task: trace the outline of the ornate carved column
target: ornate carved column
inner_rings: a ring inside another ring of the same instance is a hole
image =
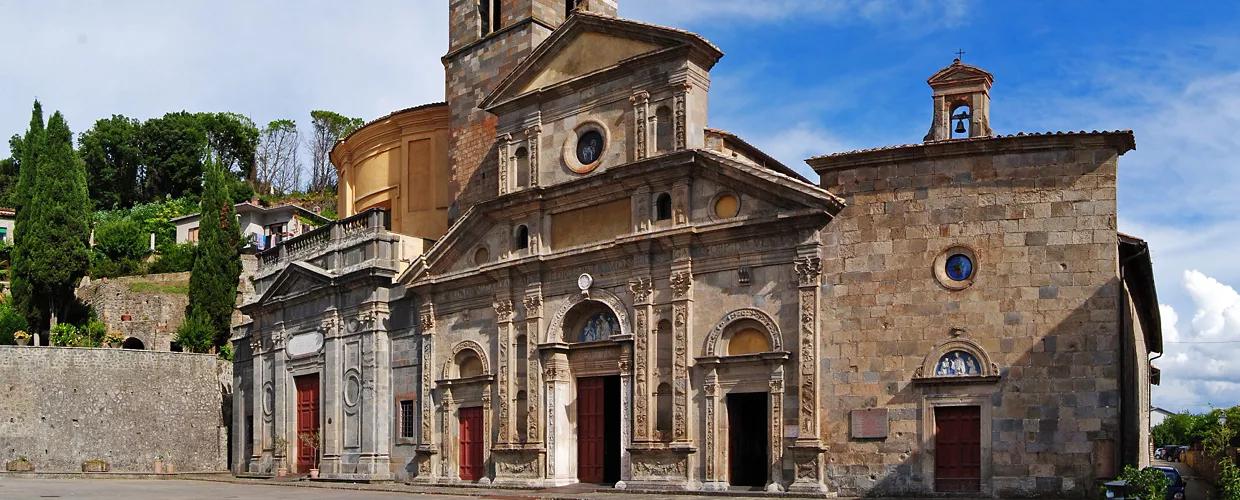
[[[570,376],[566,350],[554,347],[547,349],[545,366],[546,404],[545,409],[546,419],[546,449],[547,485],[562,485],[578,482],[570,473],[569,460],[572,443],[572,432],[565,404],[572,398],[569,392]]]
[[[513,303],[507,296],[507,290],[494,301],[493,306],[496,314],[497,330],[496,345],[497,343],[496,374],[499,404],[499,423],[498,444],[507,445],[515,441],[516,436],[514,424],[515,412],[512,406],[515,402],[514,392],[512,388],[515,377],[513,373],[515,364],[510,358],[514,341],[512,320],[514,311]],[[483,396],[489,400],[490,391],[485,391]],[[492,415],[484,410],[484,415]]]
[[[416,449],[416,459],[417,467],[415,480],[430,480],[435,474],[434,459],[439,451],[434,438],[434,413],[432,375],[434,364],[434,334],[436,322],[433,304],[428,302],[420,306],[418,324],[421,333],[420,340],[421,357],[419,361],[420,379],[419,384],[420,424]]]
[[[621,353],[619,362],[620,378],[620,435],[620,456],[621,460],[620,469],[621,478],[614,488],[623,489],[627,487],[626,481],[632,480],[631,459],[629,449],[632,445],[632,439],[631,422],[633,397],[631,392],[632,386],[631,382],[633,350],[631,343],[625,342],[621,344]]]
[[[456,465],[455,458],[459,452],[455,447],[455,443],[460,441],[454,437],[453,427],[457,423],[455,418],[456,408],[451,387],[445,386],[442,397],[441,414],[442,422],[441,443],[442,453],[439,460],[441,471],[440,477],[450,479],[460,480],[459,469]]]
[[[512,140],[511,134],[505,134],[497,139],[498,160],[498,191],[499,195],[507,194],[509,190],[508,181],[509,177],[509,165],[511,164],[509,156],[510,156],[509,146]]]
[[[702,458],[704,463],[705,481],[702,489],[724,491],[728,490],[728,482],[720,480],[720,451],[718,447],[720,399],[717,369],[712,366],[705,377],[703,389],[705,396],[706,425],[705,434],[705,452]]]
[[[803,244],[798,247],[794,267],[798,277],[799,315],[797,359],[798,401],[798,435],[792,448],[792,456],[795,468],[795,477],[789,491],[825,491],[823,453],[818,426],[820,402],[818,386],[819,334],[818,310],[820,301],[821,261],[818,255],[817,233],[803,240],[813,240],[813,244]]]
[[[271,441],[267,424],[271,418],[271,406],[274,402],[274,394],[268,394],[267,391],[270,374],[265,368],[267,363],[262,351],[263,343],[261,332],[256,329],[252,337],[250,345],[251,349],[252,391],[255,406],[252,418],[253,433],[252,453],[248,467],[248,471],[252,473],[264,472],[262,465],[264,451],[270,448],[269,444]],[[255,318],[255,325],[258,326],[258,318]]]
[[[647,152],[650,139],[646,124],[647,123],[648,111],[649,93],[645,91],[638,91],[631,96],[630,100],[634,107],[635,133],[635,159],[640,160],[648,156]]]
[[[687,100],[688,94],[692,87],[691,83],[685,82],[682,87],[677,88],[674,98],[674,102],[675,150],[680,151],[686,149],[687,145]]]
[[[774,377],[770,381],[770,412],[769,419],[770,423],[769,480],[765,491],[772,492],[779,492],[783,491],[782,465],[783,447],[783,400],[785,393],[783,375],[783,366],[775,369]]]
[[[539,142],[541,130],[541,126],[535,125],[525,130],[528,144],[527,144],[529,163],[529,187],[535,187],[539,186],[539,180],[538,176],[539,172],[538,164]]]
[[[526,326],[527,352],[519,354],[527,357],[526,391],[527,395],[527,443],[542,443],[541,424],[543,412],[540,404],[541,372],[537,347],[539,337],[543,329],[542,322],[542,313],[543,309],[541,289],[541,283],[531,283],[527,288],[523,303],[525,310]]]
[[[672,265],[673,270],[670,279],[672,293],[673,317],[673,420],[672,425],[673,441],[683,443],[689,441],[690,432],[689,425],[690,420],[688,400],[690,384],[688,366],[692,319],[692,293],[693,276],[687,248],[675,250],[676,258]]]
[[[633,357],[634,361],[633,438],[635,442],[645,442],[651,439],[651,420],[648,415],[651,404],[651,393],[649,386],[651,361],[650,357],[651,331],[650,319],[653,315],[653,281],[648,277],[639,277],[629,283],[629,288],[634,304],[634,342]]]

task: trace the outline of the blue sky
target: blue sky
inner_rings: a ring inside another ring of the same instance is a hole
[[[991,124],[998,133],[1062,130],[1134,129],[1138,148],[1121,158],[1119,178],[1120,229],[1150,241],[1169,342],[1227,342],[1170,344],[1157,365],[1164,369],[1163,385],[1154,389],[1154,404],[1176,410],[1240,404],[1240,318],[1240,267],[1233,265],[1240,248],[1240,58],[1240,2],[992,2],[970,0],[619,0],[621,16],[700,32],[727,53],[713,72],[710,125],[734,132],[813,177],[801,159],[830,152],[920,141],[930,123],[930,92],[924,81],[963,48],[965,61],[993,72]],[[310,109],[329,109],[368,120],[404,107],[444,99],[441,57],[447,48],[447,0],[373,1],[168,2],[120,0],[0,2],[0,136],[24,132],[34,96],[65,114],[75,133],[113,112],[142,119],[177,110],[240,112],[261,123],[286,117],[306,123]]]

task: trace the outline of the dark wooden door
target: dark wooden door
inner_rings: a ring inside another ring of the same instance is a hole
[[[297,456],[297,471],[304,473],[315,467],[315,454],[316,450],[300,437],[320,430],[320,382],[317,374],[296,377],[295,382],[297,397],[297,428],[298,438],[296,442]]]
[[[963,406],[961,407],[935,407],[935,489],[940,492],[961,491],[980,491],[981,463],[980,417],[980,406]]]
[[[729,483],[733,486],[765,487],[767,479],[768,457],[767,459],[769,425],[768,414],[768,393],[742,393],[727,395],[729,450]]]
[[[483,412],[481,407],[459,409],[460,429],[460,456],[459,460],[460,476],[463,480],[477,480],[482,478],[484,474],[484,460]]]
[[[604,482],[605,436],[605,378],[582,378],[577,380],[577,397],[578,479],[585,483],[600,483]]]

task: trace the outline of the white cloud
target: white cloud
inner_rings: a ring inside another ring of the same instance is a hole
[[[1170,409],[1187,409],[1200,412],[1208,406],[1225,407],[1240,404],[1240,326],[1240,295],[1231,287],[1195,270],[1183,271],[1181,285],[1192,299],[1194,313],[1184,329],[1179,315],[1170,305],[1160,304],[1163,322],[1165,354],[1153,363],[1162,369],[1162,385],[1153,389],[1155,405]]]

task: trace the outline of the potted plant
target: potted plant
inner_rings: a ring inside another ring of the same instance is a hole
[[[318,467],[319,463],[319,450],[321,446],[321,430],[316,430],[313,432],[304,432],[299,434],[299,438],[303,445],[312,448],[312,466],[310,472],[310,479],[318,479],[320,471]]]
[[[163,464],[164,457],[161,455],[156,455],[154,463],[154,473],[158,474],[162,474],[164,470]]]
[[[31,335],[23,330],[17,330],[13,335],[17,346],[28,346],[31,342]]]
[[[92,459],[81,463],[82,472],[110,472],[110,466],[109,462],[99,459]]]
[[[285,462],[285,451],[287,447],[287,440],[281,437],[276,437],[273,441],[273,452],[277,461],[277,477],[284,477],[288,471]]]
[[[103,341],[106,347],[112,348],[116,348],[120,347],[123,343],[124,339],[121,332],[114,331],[108,333],[104,336]]]
[[[27,460],[26,456],[19,456],[17,460],[6,462],[6,471],[23,472],[33,472],[34,468],[33,464]]]

